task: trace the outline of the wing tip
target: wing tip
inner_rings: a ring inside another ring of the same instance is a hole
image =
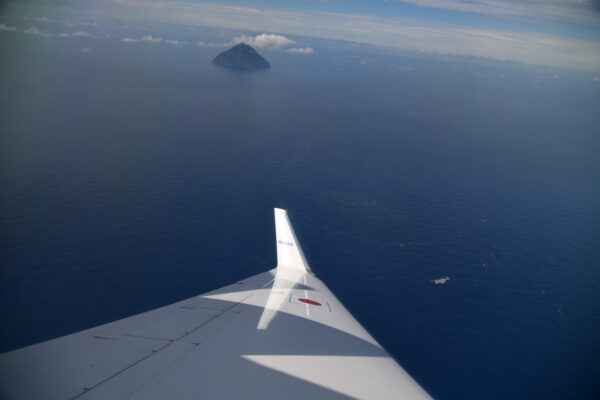
[[[310,268],[295,234],[286,209],[274,207],[276,233],[278,269],[295,270],[305,272],[311,272]]]

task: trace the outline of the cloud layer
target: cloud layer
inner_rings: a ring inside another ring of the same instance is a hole
[[[236,45],[240,43],[245,43],[255,48],[273,50],[282,50],[294,54],[313,54],[315,50],[309,47],[302,48],[294,47],[289,47],[296,44],[296,41],[282,35],[263,33],[255,36],[248,36],[244,35],[235,37],[228,42],[218,43],[208,43],[201,41],[195,43],[195,47],[228,47]],[[11,31],[18,32],[29,35],[34,35],[44,37],[95,37],[91,34],[84,31],[76,31],[69,33],[61,33],[55,34],[46,32],[34,26],[21,30],[0,22],[0,31]],[[165,39],[151,35],[146,35],[141,37],[123,37],[120,42],[127,43],[148,43],[155,44],[164,43],[178,47],[187,46],[190,42],[173,39]],[[48,21],[38,18],[43,22]],[[85,53],[90,51],[81,51]]]
[[[386,12],[378,11],[377,7],[363,7],[364,13],[343,5],[323,7],[318,3],[300,3],[293,9],[269,8],[265,6],[255,7],[208,2],[149,0],[114,0],[130,9],[142,11],[149,17],[173,23],[190,23],[236,29],[265,30],[287,34],[359,42],[402,49],[444,54],[465,55],[575,69],[600,70],[600,33],[589,31],[600,25],[600,15],[593,6],[593,0],[392,0],[385,3]],[[406,17],[407,13],[399,12],[413,6],[422,7],[421,17]],[[331,12],[332,8],[344,12]],[[426,9],[436,9],[430,13]]]
[[[378,7],[352,8],[342,4],[335,7],[321,7],[320,3],[300,4],[292,9],[258,7],[186,0],[113,0],[112,12],[144,14],[148,20],[179,24],[189,24],[249,30],[266,30],[283,34],[264,33],[256,36],[238,36],[228,42],[210,43],[201,41],[194,44],[198,47],[224,47],[243,42],[259,49],[287,51],[291,54],[313,54],[314,50],[304,47],[284,35],[296,35],[363,43],[428,53],[472,56],[565,68],[600,71],[600,3],[596,0],[393,0],[385,2],[385,10],[434,9],[431,13],[421,12],[428,17],[405,17],[409,13],[377,11]],[[147,35],[140,38],[128,37],[121,39],[126,42],[167,43],[178,47],[191,44]],[[50,34],[35,27],[31,27],[21,33],[42,36],[85,36],[86,32],[81,31],[61,34]],[[0,26],[0,31],[9,31],[14,28],[5,24]],[[330,12],[334,8],[347,12]]]

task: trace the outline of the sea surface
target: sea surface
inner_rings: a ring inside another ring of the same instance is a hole
[[[356,317],[428,392],[438,399],[600,399],[600,90],[591,75],[476,59],[441,57],[331,41],[309,41],[316,53],[305,55],[260,50],[273,66],[269,71],[244,72],[216,67],[209,62],[221,49],[84,38],[53,38],[0,31],[0,351],[6,351],[108,322],[217,288],[275,267],[273,207],[287,208],[311,267]],[[443,285],[432,282],[448,276]]]

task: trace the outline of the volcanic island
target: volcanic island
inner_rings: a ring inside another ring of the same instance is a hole
[[[217,65],[223,67],[242,69],[266,69],[270,68],[270,63],[250,46],[244,43],[240,43],[229,49],[217,55],[212,62]]]

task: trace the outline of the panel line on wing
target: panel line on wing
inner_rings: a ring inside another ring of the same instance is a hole
[[[241,300],[233,304],[218,314],[207,320],[198,326],[194,328],[175,339],[170,341],[163,346],[137,360],[97,383],[89,387],[83,388],[83,391],[72,397],[69,399],[72,400],[77,399],[95,389],[119,375],[144,361],[145,360],[157,354],[161,351],[193,333],[204,326],[226,313],[239,304],[242,303],[252,296],[252,292]],[[163,341],[165,339],[149,338],[148,339]],[[123,335],[127,337],[131,335]]]
[[[163,338],[146,336],[131,334],[124,334],[124,336],[132,337],[135,338],[148,339],[162,341],[172,342],[174,340],[172,339],[167,339]]]

